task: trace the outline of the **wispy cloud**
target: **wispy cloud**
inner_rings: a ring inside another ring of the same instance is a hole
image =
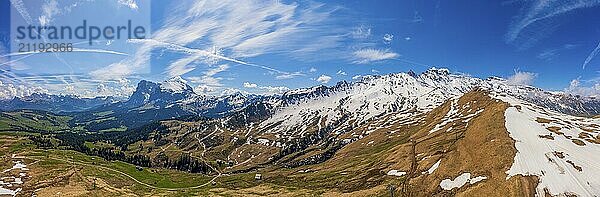
[[[582,66],[583,69],[587,68],[586,67],[593,58],[598,55],[599,52],[600,54],[600,42],[599,42],[595,49],[590,53],[584,62]]]
[[[177,61],[168,67],[167,73],[169,73],[171,77],[183,73],[189,72],[196,67],[192,65],[187,65],[200,57],[202,57],[206,61],[213,61],[220,60],[260,68],[272,72],[282,74],[288,74],[288,72],[283,71],[266,66],[242,61],[232,58],[224,56],[214,51],[210,51],[187,47],[171,43],[167,43],[152,39],[133,39],[128,42],[135,43],[142,43],[142,46],[138,48],[133,58],[114,63],[104,68],[99,69],[92,72],[91,75],[101,79],[120,78],[132,74],[137,70],[144,67],[144,65],[148,63],[150,53],[153,48],[164,48],[173,51],[191,55],[191,57],[188,57],[181,62]]]
[[[132,59],[119,62],[92,73],[99,76],[119,77],[133,73],[148,66],[149,59],[148,55],[155,49],[165,49],[169,51],[188,52],[188,56],[184,57],[173,62],[165,72],[171,76],[184,74],[192,70],[198,65],[194,62],[208,58],[215,58],[220,61],[228,61],[268,70],[282,76],[294,76],[294,73],[285,72],[271,67],[248,63],[237,59],[257,56],[267,54],[287,54],[293,57],[299,57],[306,53],[314,53],[324,49],[339,47],[341,40],[337,37],[342,37],[336,28],[320,28],[328,24],[333,24],[331,15],[337,8],[331,8],[319,3],[284,3],[280,1],[266,1],[252,0],[248,1],[222,0],[209,0],[205,1],[192,1],[179,4],[166,19],[163,25],[154,32],[151,39],[132,42],[142,44]],[[216,48],[224,53],[219,54],[209,53],[210,49]],[[111,76],[106,70],[115,70],[119,70],[115,76]],[[122,65],[134,65],[127,69]]]
[[[300,76],[305,76],[305,74],[301,72],[297,72],[289,73],[285,72],[287,73],[282,73],[276,76],[275,78],[280,80],[285,79],[290,79]]]
[[[538,58],[546,61],[550,61],[554,59],[556,56],[560,55],[564,51],[573,49],[577,47],[577,45],[571,44],[566,44],[558,48],[553,48],[544,50],[536,56]]]
[[[33,24],[33,21],[22,0],[10,0],[11,4],[28,24]]]
[[[208,94],[212,93],[218,90],[223,87],[223,85],[220,81],[224,78],[219,77],[215,77],[217,74],[225,71],[230,68],[227,64],[223,64],[207,70],[203,72],[203,75],[199,77],[188,77],[191,83],[196,84],[198,84],[196,88],[197,92]]]
[[[58,7],[58,2],[55,0],[48,0],[50,1],[46,1],[46,3],[42,5],[42,14],[38,19],[39,23],[44,26],[44,25],[48,25],[53,20],[54,16],[58,14],[60,11]]]
[[[579,9],[588,8],[600,5],[600,0],[576,1],[550,0],[536,0],[532,1],[522,1],[526,4],[521,14],[517,16],[510,26],[505,38],[508,43],[512,43],[518,45],[522,48],[528,47],[543,37],[554,31],[558,25],[557,26],[556,21],[551,18]]]
[[[362,49],[358,50],[353,53],[354,57],[353,56],[354,60],[353,63],[356,64],[365,64],[383,60],[392,59],[399,57],[400,55],[396,53],[390,51],[386,49],[387,50],[369,49]]]
[[[328,83],[332,78],[332,77],[326,75],[322,75],[320,76],[315,80],[319,82],[320,82],[324,84]]]
[[[117,2],[121,5],[123,5],[133,10],[137,10],[139,8],[135,0],[118,0]]]
[[[339,70],[336,74],[344,76],[348,75],[347,74],[345,71],[341,70]]]
[[[97,53],[101,53],[118,55],[129,56],[127,55],[129,54],[116,51],[100,49],[93,49],[77,48],[73,48],[73,51],[71,52],[82,52]],[[53,52],[47,52],[33,51],[29,51],[27,52],[19,52],[11,53],[0,55],[0,57],[20,56],[24,55],[37,54],[42,54],[55,53]]]
[[[256,88],[257,86],[258,85],[254,83],[244,82],[243,85],[243,87],[248,88]]]

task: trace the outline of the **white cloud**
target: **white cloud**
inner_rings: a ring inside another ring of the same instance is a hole
[[[345,71],[341,70],[340,70],[335,74],[346,76],[347,74]]]
[[[289,79],[294,78],[300,76],[304,76],[306,75],[300,72],[294,72],[292,73],[282,73],[276,76],[276,79]]]
[[[257,88],[257,84],[253,83],[245,82],[243,83],[243,87],[248,88]]]
[[[410,37],[405,37],[404,40],[409,41],[413,38]]]
[[[28,96],[34,93],[46,93],[49,91],[41,87],[35,86],[32,87],[24,85],[17,85],[10,83],[8,84],[4,84],[1,80],[0,83],[0,99],[11,99],[15,97],[19,97]]]
[[[353,80],[357,80],[362,78],[364,76],[360,75],[356,75],[352,77]]]
[[[378,61],[396,58],[400,56],[399,54],[392,52],[388,50],[368,49],[360,49],[362,50],[358,50],[353,53],[354,57],[353,56],[354,60],[353,63],[356,64],[365,64]]]
[[[222,88],[224,86],[221,82],[222,78],[220,77],[215,77],[216,74],[226,71],[230,67],[226,64],[223,64],[209,69],[203,72],[203,75],[198,77],[188,77],[187,79],[193,84],[198,84],[195,90],[200,93],[204,93],[206,94],[214,92]]]
[[[47,25],[51,22],[52,22],[54,16],[60,13],[60,11],[58,7],[58,2],[55,0],[49,0],[51,1],[46,1],[42,6],[42,14],[38,19],[39,23],[43,26]]]
[[[384,43],[389,44],[393,41],[393,39],[394,35],[390,34],[385,34],[383,37]]]
[[[238,93],[247,94],[249,93],[245,91],[244,91],[234,88],[224,88],[226,89],[222,90],[220,95],[222,96],[226,95],[230,95]]]
[[[283,86],[260,86],[254,83],[246,82],[244,82],[243,85],[246,89],[247,88],[257,89],[259,94],[271,95],[274,94],[280,94],[290,90],[290,88]]]
[[[263,90],[264,90],[263,94],[281,94],[285,92],[290,90],[290,88],[283,86],[260,86],[259,88]]]
[[[135,84],[132,84],[130,80],[126,79],[116,80],[108,80],[104,81],[91,79],[86,76],[74,75],[47,75],[43,76],[33,76],[21,77],[21,82],[0,84],[0,98],[21,97],[30,95],[34,93],[43,93],[63,95],[75,95],[88,98],[100,96],[112,96],[124,98],[130,96],[135,89]],[[40,82],[44,82],[41,85]]]
[[[319,82],[320,82],[324,84],[329,82],[332,78],[332,77],[326,75],[322,75],[320,76],[315,80]]]
[[[578,79],[573,79],[570,83],[569,87],[565,88],[564,92],[571,94],[585,96],[600,96],[600,83],[596,82],[591,86],[582,86],[581,81]]]
[[[509,84],[520,85],[532,85],[534,81],[538,74],[537,73],[527,72],[515,71],[515,74],[511,76],[509,76],[507,80]]]
[[[219,61],[228,61],[272,71],[284,78],[298,76],[297,74],[284,72],[270,67],[240,61],[233,58],[252,57],[267,54],[285,54],[299,58],[304,56],[308,53],[316,54],[322,50],[330,50],[340,46],[344,36],[341,32],[342,28],[330,22],[335,19],[331,15],[337,8],[318,3],[286,3],[274,0],[265,1],[259,0],[242,1],[228,0],[208,0],[204,1],[189,1],[178,4],[166,18],[163,25],[154,32],[150,39],[140,40],[130,40],[130,43],[141,44],[132,58],[110,65],[103,69],[92,72],[93,76],[105,78],[117,78],[137,73],[149,67],[149,54],[156,49],[164,49],[163,53],[177,52],[186,55],[176,60],[164,72],[171,76],[181,75],[195,69],[199,64],[206,64],[205,59],[213,58],[215,65]],[[127,3],[135,1],[121,1]],[[323,29],[323,25],[329,28]]]
[[[315,72],[318,70],[316,68],[312,67],[311,67],[309,71],[309,72],[313,73],[311,72]]]
[[[371,72],[374,73],[379,73],[379,71],[375,69],[371,69]]]
[[[123,5],[133,10],[137,10],[138,8],[138,6],[135,0],[118,0],[118,3],[121,5]]]
[[[60,15],[63,16],[69,13],[75,8],[82,2],[77,2],[77,1],[68,5],[59,5],[59,1],[55,0],[46,0],[42,6],[41,7],[42,12],[38,18],[38,22],[43,26],[49,25],[53,22],[56,17]],[[61,1],[61,4],[65,2],[66,1]]]
[[[216,88],[205,85],[198,85],[195,89],[194,87],[194,92],[202,94],[211,94],[217,90]]]

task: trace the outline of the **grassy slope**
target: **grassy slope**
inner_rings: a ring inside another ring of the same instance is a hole
[[[0,150],[0,154],[5,155],[4,160],[0,160],[0,165],[3,169],[11,167],[10,155],[14,154],[27,156],[25,163],[29,164],[31,179],[26,179],[21,194],[30,195],[34,190],[43,188],[36,193],[42,195],[60,192],[66,195],[70,193],[80,195],[92,194],[96,196],[152,195],[167,196],[191,196],[215,194],[228,195],[264,194],[273,193],[279,194],[297,190],[289,189],[279,186],[263,186],[259,189],[250,188],[257,185],[254,179],[254,174],[242,174],[222,176],[217,181],[215,185],[211,184],[198,188],[189,188],[208,183],[213,178],[205,175],[182,172],[174,170],[147,168],[140,171],[133,165],[117,161],[107,161],[101,158],[86,155],[78,152],[67,150],[45,150],[37,149],[29,143],[26,137],[27,133],[6,133],[0,133],[0,143],[4,145]],[[141,184],[122,174],[126,174],[147,185]],[[242,185],[246,188],[239,191],[233,189]],[[97,188],[93,187],[95,178]],[[175,188],[173,190],[167,188]]]
[[[71,128],[68,123],[71,118],[67,116],[61,116],[43,112],[38,111],[26,110],[19,110],[21,111],[7,112],[0,112],[0,130],[7,131],[54,131],[75,130],[79,130],[82,128]]]
[[[449,124],[437,132],[430,134],[430,130],[443,120],[444,115],[449,111],[451,103],[447,102],[424,117],[418,124],[402,125],[391,125],[381,128],[382,122],[376,122],[358,129],[378,128],[369,135],[344,147],[336,153],[333,158],[323,163],[290,169],[274,166],[260,168],[256,171],[219,177],[214,185],[210,184],[203,188],[172,191],[148,188],[118,173],[97,167],[101,166],[125,173],[144,183],[158,187],[172,188],[187,187],[205,183],[212,178],[203,175],[160,169],[146,169],[138,172],[133,165],[117,162],[109,162],[72,151],[56,150],[48,151],[32,150],[29,154],[33,155],[38,154],[37,158],[42,159],[47,155],[89,164],[84,166],[57,160],[47,159],[40,163],[44,164],[43,169],[61,169],[66,173],[70,167],[81,168],[80,172],[82,177],[78,184],[88,184],[86,177],[99,177],[110,186],[140,195],[204,195],[208,194],[231,195],[256,195],[313,194],[367,196],[379,196],[388,194],[387,185],[392,184],[399,188],[405,188],[409,195],[432,196],[486,194],[492,196],[500,196],[509,192],[514,196],[523,196],[533,191],[527,189],[535,188],[536,177],[516,177],[506,180],[505,172],[511,163],[514,156],[514,143],[508,136],[504,127],[503,113],[507,104],[491,99],[481,92],[474,92],[462,97],[458,104],[462,108],[485,109],[479,116],[470,121],[468,127],[463,123]],[[450,191],[444,191],[438,186],[442,179],[451,179],[465,172],[488,177],[489,178],[474,185],[469,185]],[[422,174],[434,163],[441,159],[441,166],[432,174]],[[387,172],[391,169],[408,172],[410,176],[387,176]],[[166,152],[179,153],[183,151],[174,146],[167,148]],[[263,181],[257,181],[252,178],[256,172],[263,174]],[[190,150],[195,142],[191,137]],[[46,176],[58,177],[60,173]]]

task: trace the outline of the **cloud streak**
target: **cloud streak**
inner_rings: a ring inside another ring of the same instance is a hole
[[[535,42],[542,37],[552,32],[557,26],[551,19],[555,17],[575,10],[593,7],[600,5],[600,0],[578,1],[548,0],[537,0],[533,1],[528,1],[526,7],[524,7],[523,11],[511,24],[505,38],[508,43],[514,43],[523,47]],[[533,30],[528,31],[531,27]]]
[[[150,39],[130,41],[141,45],[133,58],[112,64],[106,68],[92,72],[93,75],[112,78],[126,76],[148,67],[149,61],[148,55],[155,49],[167,49],[167,52],[180,52],[187,53],[186,57],[178,58],[167,67],[165,72],[170,76],[182,75],[193,70],[198,66],[206,64],[206,59],[213,59],[212,65],[219,61],[226,61],[266,70],[279,76],[295,76],[295,74],[279,70],[269,66],[245,62],[238,59],[270,54],[284,54],[299,58],[307,54],[334,48],[340,46],[342,36],[333,26],[331,14],[337,10],[316,2],[304,3],[283,3],[275,0],[269,1],[252,0],[248,1],[222,0],[208,0],[204,1],[192,1],[178,4],[164,22],[152,35]],[[116,74],[111,74],[106,70],[117,70]],[[209,49],[217,49],[218,53],[213,52]],[[324,30],[323,26],[330,26]],[[135,65],[129,67],[123,65]]]
[[[393,59],[399,57],[400,55],[396,53],[392,52],[388,50],[368,49],[361,49],[359,50],[358,50],[353,53],[354,59],[353,63],[356,64],[365,64],[384,60]]]
[[[599,42],[595,49],[590,53],[584,62],[582,66],[582,69],[585,69],[586,67],[593,58],[598,55],[599,52],[600,54],[600,42]]]

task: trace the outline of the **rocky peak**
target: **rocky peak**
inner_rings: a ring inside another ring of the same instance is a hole
[[[193,92],[193,88],[186,83],[188,82],[179,76],[176,76],[161,83],[160,86],[161,90],[177,93],[186,92]]]

